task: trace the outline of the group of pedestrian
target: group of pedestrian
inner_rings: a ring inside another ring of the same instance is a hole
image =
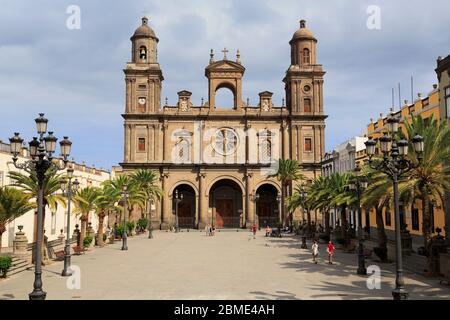
[[[215,227],[210,225],[206,225],[205,228],[206,237],[207,236],[213,236],[215,235],[215,231],[216,231]]]
[[[333,262],[332,261],[335,249],[334,245],[332,241],[329,241],[328,245],[327,245],[328,261],[329,264],[333,264]],[[317,241],[314,241],[312,247],[313,262],[316,264],[318,263],[319,250],[319,246]]]

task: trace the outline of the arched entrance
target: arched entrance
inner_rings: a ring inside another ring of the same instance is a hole
[[[256,205],[256,209],[259,225],[261,227],[266,227],[267,224],[272,227],[276,227],[278,225],[280,218],[278,201],[277,200],[278,191],[274,185],[268,184],[262,184],[257,190],[257,192],[260,196],[258,201]]]
[[[239,185],[235,182],[229,179],[218,180],[211,188],[209,195],[210,202],[209,205],[211,209],[210,223],[217,228],[240,228],[242,225],[242,191]]]
[[[176,224],[176,213],[175,194],[177,191],[180,198],[183,194],[183,198],[178,207],[178,223],[180,228],[196,228],[196,197],[195,190],[190,186],[186,184],[181,184],[176,187],[173,191],[172,196],[172,206],[173,220]]]

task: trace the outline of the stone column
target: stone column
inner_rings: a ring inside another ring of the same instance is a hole
[[[208,223],[207,214],[207,202],[205,197],[204,196],[204,183],[206,175],[207,174],[200,169],[199,171],[198,178],[198,190],[199,194],[198,201],[198,229],[204,229],[206,224]]]
[[[169,209],[170,211],[169,203],[170,195],[167,194],[165,188],[165,181],[168,177],[169,176],[168,172],[163,172],[161,175],[161,187],[163,191],[164,189],[164,194],[162,198],[161,199],[161,230],[165,230],[169,229],[170,225],[170,215],[168,215]]]
[[[252,202],[250,198],[251,191],[250,188],[250,181],[252,177],[253,173],[248,172],[244,174],[245,184],[245,200],[244,211],[245,227],[250,229],[253,224],[253,213],[255,212],[252,212],[253,207]]]

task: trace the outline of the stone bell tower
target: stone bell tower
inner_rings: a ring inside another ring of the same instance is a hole
[[[286,102],[290,117],[290,146],[289,157],[299,161],[305,169],[310,170],[311,178],[320,172],[320,162],[324,152],[325,142],[324,138],[325,122],[326,116],[323,107],[323,79],[325,72],[320,64],[317,64],[317,40],[312,33],[306,26],[306,20],[300,20],[300,27],[294,34],[289,43],[291,47],[291,63],[287,71],[284,79],[286,95]]]
[[[148,18],[143,16],[141,26],[138,27],[130,39],[132,43],[131,50],[131,61],[126,64],[126,68],[123,70],[125,74],[126,90],[125,114],[123,116],[125,120],[124,126],[125,132],[124,136],[125,142],[124,159],[124,163],[148,162],[155,157],[150,145],[153,132],[158,130],[158,125],[143,125],[142,120],[152,116],[159,112],[161,105],[161,93],[163,77],[161,69],[157,59],[157,45],[159,41],[154,32],[148,24]]]

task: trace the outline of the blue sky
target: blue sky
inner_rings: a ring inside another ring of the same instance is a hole
[[[415,79],[415,92],[428,93],[437,81],[434,70],[437,57],[450,54],[450,20],[447,16],[450,4],[447,0],[437,0],[430,4],[423,1],[353,1],[347,0],[325,1],[250,0],[132,1],[45,1],[0,0],[0,103],[1,113],[0,139],[5,140],[18,130],[27,141],[35,134],[34,119],[38,112],[45,112],[50,121],[49,126],[59,138],[67,134],[73,142],[73,155],[77,160],[108,169],[123,159],[123,122],[120,115],[124,110],[124,77],[122,69],[130,57],[130,37],[140,23],[140,18],[146,13],[159,39],[159,60],[165,78],[162,97],[168,97],[169,105],[177,100],[176,92],[185,89],[193,92],[193,101],[199,104],[201,97],[207,97],[207,84],[204,69],[209,60],[209,52],[212,47],[218,56],[224,46],[230,50],[229,57],[234,57],[236,50],[240,49],[242,62],[246,69],[243,87],[243,96],[256,104],[259,92],[266,90],[274,92],[274,102],[279,105],[283,96],[283,85],[281,81],[289,64],[289,41],[298,27],[298,21],[303,18],[318,40],[318,60],[327,72],[325,80],[325,111],[328,115],[326,134],[327,150],[362,131],[371,117],[377,118],[380,112],[387,113],[391,103],[391,88],[402,83],[402,100],[411,98],[409,83],[411,74]],[[66,27],[67,14],[66,10],[69,5],[78,5],[81,10],[81,30],[71,30]],[[381,8],[381,30],[369,30],[366,26],[368,15],[366,10],[372,4]]]

